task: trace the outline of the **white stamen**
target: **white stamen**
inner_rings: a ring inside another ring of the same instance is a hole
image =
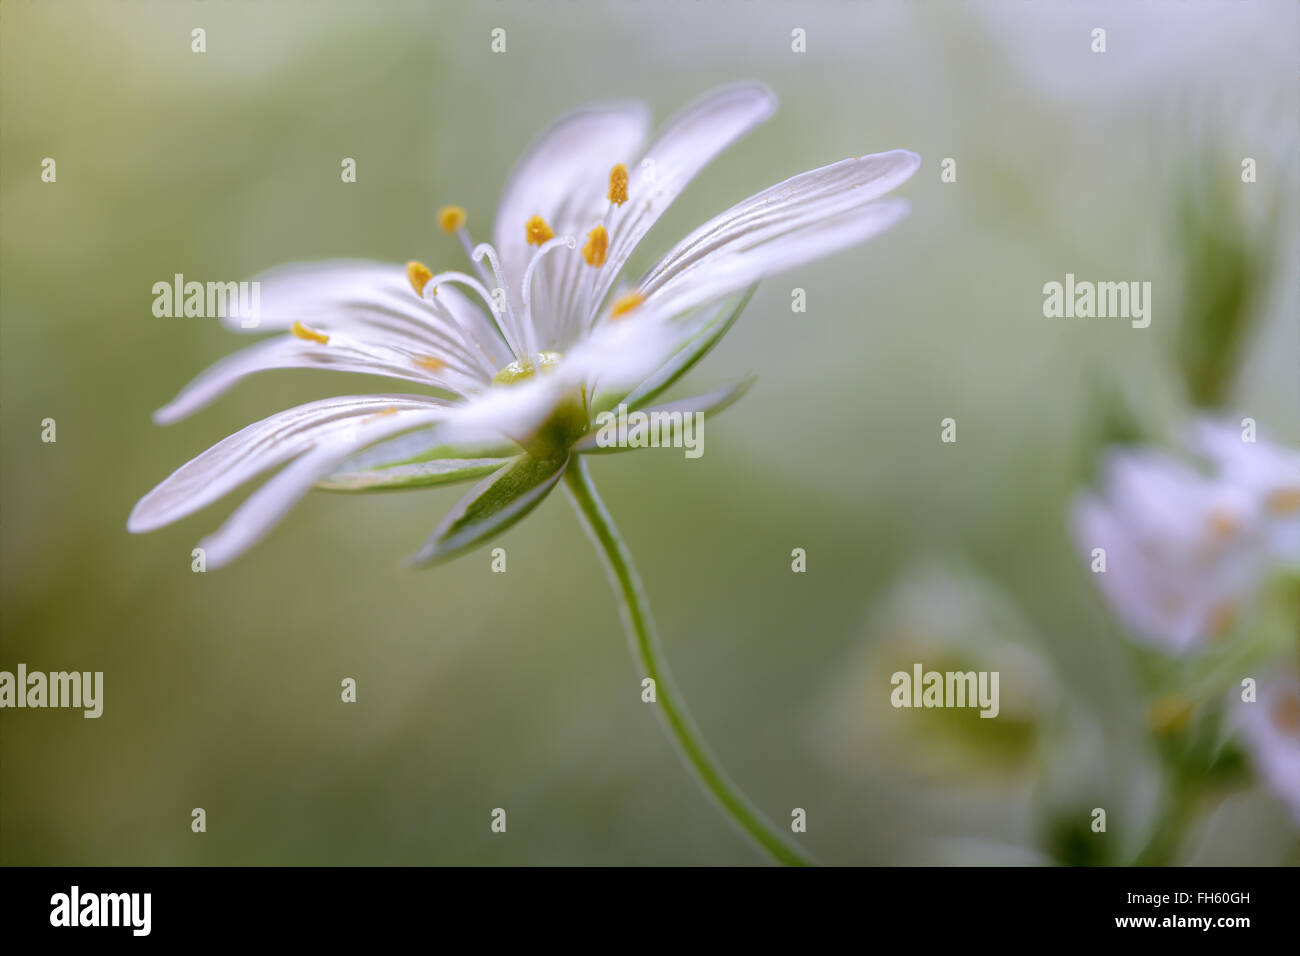
[[[524,316],[524,322],[530,338],[530,348],[536,350],[537,346],[534,323],[531,310],[531,288],[534,272],[544,256],[553,249],[563,246],[570,250],[576,248],[576,238],[570,235],[554,237],[541,245],[533,256],[524,273],[521,292],[522,296]]]
[[[475,248],[467,227],[463,225],[456,230],[456,235],[467,257],[475,268],[478,275],[485,286],[492,284],[492,279],[489,273],[475,256]]]
[[[494,310],[493,314],[508,341],[518,341],[528,344],[528,331],[524,324],[520,323],[514,311],[509,287],[496,250],[490,243],[483,242],[475,246],[470,257],[481,270],[481,260],[486,258],[490,264],[496,287],[501,290],[505,315],[499,316]],[[523,358],[525,353],[517,353],[517,357]],[[505,328],[509,325],[509,335]]]
[[[460,341],[456,341],[454,337],[448,336],[443,351],[457,351],[467,363],[477,362],[490,379],[496,370],[496,365],[485,351],[482,343],[472,329],[468,328],[460,315],[447,307],[435,296],[424,299],[447,324],[460,332]],[[447,344],[455,347],[448,350]]]
[[[485,286],[468,274],[456,271],[450,271],[434,275],[425,285],[422,297],[431,300],[436,293],[432,292],[440,282],[449,282],[463,285],[477,293],[483,300],[499,329],[516,358],[523,358],[526,353],[521,350],[520,345],[511,333],[508,323],[501,322],[497,315],[495,302]]]
[[[481,268],[481,259],[486,258],[491,266],[492,274],[498,287],[506,292],[507,309],[509,305],[509,293],[508,286],[495,249],[490,243],[484,243],[477,244],[469,254],[472,261]]]

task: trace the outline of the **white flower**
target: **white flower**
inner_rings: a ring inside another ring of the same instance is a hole
[[[1192,447],[1215,463],[1222,478],[1240,488],[1254,498],[1264,533],[1274,554],[1283,562],[1300,563],[1300,452],[1258,438],[1254,441],[1244,441],[1241,429],[1235,425],[1206,419],[1196,422],[1191,439]]]
[[[1300,681],[1288,676],[1276,678],[1261,687],[1257,702],[1237,705],[1242,707],[1240,725],[1244,741],[1259,772],[1270,788],[1286,803],[1296,823],[1300,826]]]
[[[1115,449],[1105,457],[1101,493],[1087,492],[1076,498],[1072,518],[1074,538],[1090,568],[1096,567],[1093,549],[1105,549],[1105,571],[1093,574],[1095,582],[1122,623],[1139,639],[1173,653],[1187,653],[1208,639],[1221,637],[1233,631],[1267,571],[1268,557],[1257,528],[1257,508],[1255,496],[1220,476],[1207,476],[1185,462],[1152,448]]]
[[[436,529],[416,561],[443,558],[480,543],[529,511],[559,481],[571,453],[582,453],[593,414],[615,403],[643,408],[694,364],[730,326],[758,279],[860,243],[898,222],[907,212],[904,200],[880,198],[914,174],[920,157],[902,150],[858,157],[803,173],[751,196],[691,233],[626,292],[614,287],[631,252],[693,176],[729,144],[772,114],[777,104],[765,86],[747,82],[717,89],[678,112],[643,152],[649,121],[646,106],[636,102],[595,103],[563,117],[536,140],[513,170],[499,203],[492,245],[472,243],[460,207],[444,207],[438,224],[461,240],[475,274],[354,261],[283,267],[261,275],[260,325],[283,333],[226,358],[203,373],[154,417],[161,424],[183,419],[253,372],[276,368],[315,367],[383,375],[423,386],[437,395],[346,396],[302,405],[247,427],[187,463],[138,502],[127,524],[131,532],[149,531],[184,517],[272,468],[284,467],[245,501],[215,534],[202,541],[209,569],[226,564],[262,538],[313,485],[355,490],[432,485],[486,475]],[[711,392],[696,408],[708,412],[736,398],[741,384]],[[243,316],[235,314],[226,323],[238,332]]]

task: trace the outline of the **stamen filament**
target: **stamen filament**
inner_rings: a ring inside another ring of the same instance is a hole
[[[477,293],[484,302],[497,325],[498,329],[517,358],[522,358],[524,354],[519,344],[511,334],[507,324],[503,324],[498,320],[495,304],[490,293],[477,279],[464,273],[456,271],[450,271],[433,276],[430,281],[434,289],[439,282],[450,282],[463,285]]]
[[[563,236],[550,239],[543,243],[533,256],[525,271],[522,286],[522,293],[525,327],[530,339],[530,349],[535,350],[537,344],[535,340],[535,326],[532,315],[531,306],[531,289],[533,276],[543,257],[551,251],[562,246],[571,250],[576,247],[576,239],[572,236]]]
[[[455,233],[467,258],[474,267],[479,277],[485,285],[491,285],[492,277],[479,260],[474,259],[475,248],[468,230],[465,226],[461,226]]]
[[[512,342],[523,338],[512,304],[509,285],[506,280],[497,252],[491,244],[485,242],[475,246],[471,254],[471,259],[482,272],[481,262],[485,257],[489,263],[496,283],[496,288],[501,290],[504,315],[498,315],[495,306],[489,306],[495,324],[518,358],[524,357]]]

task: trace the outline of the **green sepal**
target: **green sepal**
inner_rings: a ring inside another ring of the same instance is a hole
[[[525,516],[551,491],[562,475],[569,460],[568,450],[554,456],[542,458],[527,454],[518,456],[471,489],[444,518],[423,547],[408,563],[417,566],[423,566],[446,560],[475,547],[503,531]]]
[[[757,379],[751,376],[744,379],[719,387],[697,396],[646,408],[634,409],[629,406],[629,411],[658,412],[681,412],[685,414],[699,412],[710,414],[722,411],[743,396]],[[591,430],[573,446],[573,452],[581,454],[601,454],[640,450],[629,446],[601,446],[596,443],[601,430],[599,424],[593,423]]]
[[[336,472],[316,483],[315,487],[320,490],[348,493],[397,490],[445,485],[475,479],[496,471],[513,459],[507,458],[445,458],[436,460],[413,463],[404,463],[378,468]]]

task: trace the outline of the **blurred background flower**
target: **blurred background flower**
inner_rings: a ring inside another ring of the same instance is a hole
[[[1242,731],[1252,759],[1265,782],[1286,804],[1300,825],[1300,684],[1292,674],[1271,679],[1260,691],[1258,706],[1242,710]]]

